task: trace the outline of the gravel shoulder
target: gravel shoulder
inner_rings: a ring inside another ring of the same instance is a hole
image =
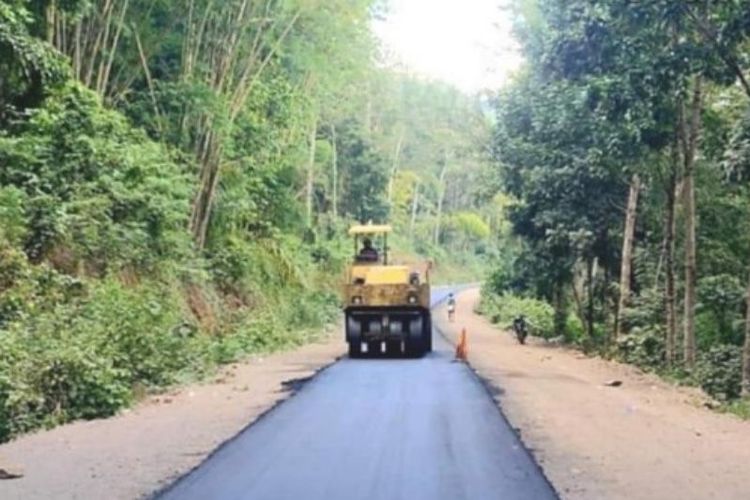
[[[469,363],[493,390],[498,404],[531,450],[562,498],[579,500],[618,499],[710,499],[737,500],[750,498],[750,424],[730,415],[717,414],[701,407],[705,399],[700,391],[672,386],[655,376],[643,373],[631,366],[585,356],[578,352],[548,345],[534,338],[527,346],[520,346],[512,336],[472,312],[480,293],[475,289],[459,294],[456,321],[450,324],[442,307],[435,314],[435,325],[454,343],[463,327],[468,332]],[[613,380],[623,381],[620,387],[609,387],[604,384]]]
[[[290,395],[300,383],[333,362],[344,353],[344,345],[338,328],[327,333],[318,341],[295,350],[252,359],[225,367],[210,382],[182,387],[162,395],[150,397],[129,410],[113,418],[75,423],[25,436],[0,446],[0,468],[12,471],[23,470],[23,478],[0,480],[0,499],[130,499],[148,496],[198,465],[215,449]]]

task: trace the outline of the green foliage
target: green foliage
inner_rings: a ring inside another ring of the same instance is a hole
[[[741,388],[741,349],[731,345],[714,345],[706,352],[700,353],[693,377],[698,384],[710,395],[720,400],[731,400],[739,397]]]
[[[56,272],[47,265],[32,265],[25,254],[16,248],[0,245],[0,328],[13,321],[26,319],[51,310],[59,304],[68,302],[81,294],[81,282],[76,278]]]
[[[646,329],[634,328],[628,332],[630,333],[617,342],[617,354],[620,359],[644,369],[652,370],[657,369],[663,366],[665,355],[664,336],[662,330],[658,328],[652,329]]]
[[[18,246],[25,240],[27,229],[26,215],[23,208],[26,202],[26,197],[24,192],[13,186],[0,187],[0,239],[1,245]]]
[[[702,278],[698,285],[700,315],[705,315],[705,321],[697,320],[707,327],[698,330],[698,340],[703,348],[716,343],[733,343],[737,345],[741,344],[744,323],[741,311],[745,299],[746,291],[736,276],[722,274]]]
[[[511,290],[512,286],[511,284],[512,274],[506,265],[499,265],[493,270],[487,278],[484,285],[484,290],[488,293],[500,295]]]
[[[272,298],[275,293],[285,294],[320,290],[321,281],[325,281],[326,272],[339,272],[342,268],[343,260],[335,260],[330,248],[320,243],[312,249],[296,237],[288,236],[284,238],[258,240],[253,242],[238,238],[227,238],[222,246],[210,258],[212,274],[216,280],[225,289],[250,304],[258,295],[267,295]],[[262,294],[257,288],[258,284],[262,284],[266,291]]]
[[[341,213],[346,215],[352,219],[365,223],[370,221],[379,222],[387,220],[389,210],[384,196],[388,178],[383,158],[377,154],[370,143],[361,135],[361,131],[351,123],[340,131],[337,141],[337,149],[341,157],[341,163],[345,173],[343,180],[343,186],[347,196],[341,202]]]
[[[522,315],[526,318],[532,335],[548,338],[552,337],[554,333],[554,309],[545,302],[531,298],[521,297],[510,294],[496,295],[483,292],[479,311],[494,323],[509,327],[515,318]]]
[[[86,296],[10,322],[0,333],[7,350],[0,354],[0,373],[5,381],[0,391],[0,413],[6,422],[0,440],[41,425],[51,425],[79,418],[91,418],[110,415],[132,401],[132,389],[135,385],[156,386],[172,382],[176,372],[188,368],[197,372],[204,363],[192,344],[203,340],[183,337],[180,333],[180,311],[175,294],[165,287],[149,284],[128,290],[119,283],[110,280],[92,285]]]
[[[90,263],[92,271],[100,273],[126,264],[150,266],[163,257],[187,255],[189,243],[184,233],[191,191],[186,177],[164,148],[148,140],[142,132],[130,127],[124,119],[115,113],[103,110],[94,94],[72,83],[52,93],[43,107],[33,112],[28,120],[17,126],[11,136],[0,138],[0,162],[5,166],[0,173],[0,185],[11,185],[26,192],[25,215],[28,223],[24,246],[32,260],[39,261],[56,253],[66,261],[62,265],[72,271],[81,260]]]
[[[585,329],[585,325],[581,321],[575,314],[569,313],[563,318],[565,322],[563,329],[565,342],[572,345],[586,346],[587,342]],[[562,314],[566,313],[563,309]]]
[[[736,415],[738,417],[745,420],[750,420],[750,401],[748,398],[744,398],[745,399],[731,401],[727,403],[721,408],[724,412]]]
[[[638,330],[645,332],[652,330],[657,329],[665,315],[663,298],[658,290],[644,290],[643,293],[633,298],[629,304],[628,308],[621,314],[621,319],[625,331]],[[658,334],[652,332],[657,336],[663,334],[663,331]]]
[[[740,180],[746,180],[750,175],[750,107],[747,107],[740,120],[736,123],[729,139],[728,146],[724,154],[724,160],[723,165],[726,171],[733,179]]]
[[[0,0],[0,127],[7,126],[9,120],[20,110],[38,105],[44,97],[44,89],[48,86],[58,85],[69,75],[66,61],[48,44],[31,35],[29,27],[35,22],[27,7],[28,2],[15,0]]]
[[[479,249],[481,243],[485,242],[491,237],[491,230],[489,226],[478,213],[467,211],[460,211],[451,214],[446,222],[446,226],[443,238],[449,239],[455,247],[466,249],[471,248]]]
[[[13,318],[0,326],[0,334],[4,347],[0,355],[0,441],[37,427],[54,425],[76,419],[109,416],[128,405],[142,388],[157,388],[204,375],[218,363],[237,361],[249,353],[268,352],[301,344],[313,337],[317,330],[331,321],[338,313],[336,297],[329,292],[313,292],[303,289],[286,289],[283,284],[264,284],[266,291],[258,298],[261,303],[227,312],[218,334],[208,335],[195,318],[185,314],[186,291],[176,283],[144,282],[135,287],[128,287],[115,280],[89,282],[85,292],[72,299]],[[51,298],[50,294],[44,294],[39,299]]]
[[[258,308],[250,314],[242,315],[231,327],[231,332],[218,338],[209,346],[213,361],[217,363],[226,363],[236,361],[251,353],[265,353],[297,346],[309,341],[319,334],[318,330],[332,321],[339,313],[337,298],[328,293],[308,293],[290,290],[268,302],[264,307]],[[284,314],[279,314],[279,310],[288,311]]]

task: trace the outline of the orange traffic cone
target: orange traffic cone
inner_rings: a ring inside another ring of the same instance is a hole
[[[456,351],[455,356],[457,360],[463,361],[467,361],[468,350],[467,341],[467,333],[465,328],[463,328],[460,335],[459,341],[456,347]]]

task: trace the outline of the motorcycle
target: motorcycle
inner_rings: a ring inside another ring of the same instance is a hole
[[[513,328],[516,338],[521,345],[525,344],[525,341],[528,335],[528,326],[526,320],[522,316],[517,318],[513,320]]]

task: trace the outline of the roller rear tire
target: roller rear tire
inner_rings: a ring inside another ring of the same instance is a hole
[[[386,341],[386,355],[390,357],[400,356],[402,353],[402,343],[399,339],[398,341]]]
[[[422,356],[424,352],[422,342],[417,340],[406,340],[405,353],[406,357],[413,358],[417,358]]]
[[[425,353],[430,353],[433,349],[432,327],[431,316],[428,314],[425,319],[426,336],[425,339],[425,350],[424,348]]]
[[[349,342],[349,357],[353,359],[363,358],[362,346],[362,342]]]

